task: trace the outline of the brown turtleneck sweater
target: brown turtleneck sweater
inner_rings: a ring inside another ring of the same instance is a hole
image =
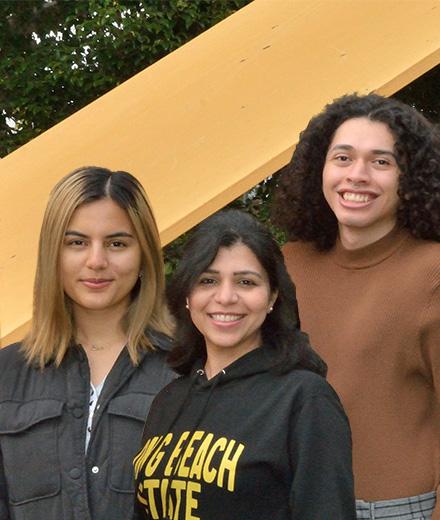
[[[346,251],[339,242],[330,252],[317,252],[311,244],[302,242],[289,242],[284,249],[287,268],[296,285],[302,329],[310,335],[311,343],[329,365],[328,379],[340,396],[351,423],[353,439],[353,461],[357,498],[369,501],[383,500],[415,495],[435,490],[440,481],[440,243],[416,240],[403,230],[396,229],[379,241],[361,249]],[[436,514],[440,516],[440,503]]]

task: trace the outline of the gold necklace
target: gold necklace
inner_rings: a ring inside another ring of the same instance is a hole
[[[100,346],[95,344],[91,344],[90,347],[86,347],[83,343],[77,342],[77,345],[81,347],[85,350],[100,351],[104,350],[107,347],[105,346]]]
[[[105,349],[105,346],[99,346],[95,344],[92,344],[91,346],[91,350],[94,351],[101,351]]]

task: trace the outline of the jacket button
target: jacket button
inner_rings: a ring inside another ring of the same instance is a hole
[[[78,468],[74,468],[69,471],[69,474],[72,479],[76,479],[80,478],[81,474],[81,470]]]
[[[79,418],[83,417],[84,413],[82,409],[80,408],[74,408],[72,412],[74,416],[74,417]]]
[[[93,466],[91,471],[93,472],[91,473],[97,474],[99,471],[99,467],[97,466]]]

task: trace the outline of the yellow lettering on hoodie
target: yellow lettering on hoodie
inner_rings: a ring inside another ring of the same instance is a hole
[[[188,477],[190,471],[190,467],[185,465],[186,461],[191,457],[194,451],[194,447],[193,446],[194,442],[199,441],[203,437],[204,433],[203,431],[195,431],[192,436],[187,446],[186,447],[178,466],[178,471],[177,475],[180,477]]]
[[[237,464],[240,457],[244,449],[244,444],[239,444],[236,449],[234,454],[230,457],[236,443],[236,440],[231,440],[228,444],[227,448],[222,458],[219,469],[218,476],[217,484],[220,488],[224,486],[224,481],[225,472],[229,472],[228,479],[228,483],[227,487],[228,491],[234,491],[236,470]]]
[[[154,493],[154,489],[159,489],[159,479],[147,479],[149,480],[144,480],[143,485],[147,492],[148,498],[147,498],[149,510],[151,515],[154,520],[158,520],[159,517],[155,501]]]
[[[211,483],[216,479],[217,470],[213,468],[210,468],[211,462],[217,450],[224,451],[227,444],[227,440],[223,437],[215,442],[211,448],[205,460],[203,471],[203,478],[207,483]]]
[[[160,488],[162,507],[162,516],[164,519],[167,515],[166,514],[166,502],[167,492],[169,481],[168,479],[162,479]]]
[[[187,484],[187,493],[185,513],[185,520],[200,520],[200,517],[194,515],[193,512],[194,509],[197,509],[198,505],[198,500],[192,495],[195,493],[200,493],[201,489],[201,485],[198,483],[189,481]]]
[[[189,435],[191,433],[188,431],[182,433],[169,459],[164,471],[164,475],[167,476],[171,476],[174,470],[173,465],[174,462],[176,458],[178,458],[182,449],[182,445]]]
[[[146,463],[144,473],[146,477],[152,476],[157,468],[164,455],[164,451],[162,451],[163,447],[168,446],[172,439],[173,435],[174,434],[168,433],[164,438],[155,451],[155,452]]]
[[[139,484],[138,488],[137,497],[138,501],[142,504],[147,508],[148,504],[147,500],[141,495],[144,489],[142,484]]]
[[[173,519],[178,520],[179,516],[179,514],[182,498],[182,491],[185,490],[186,485],[186,481],[174,480],[171,483],[171,488],[175,490],[176,492],[176,500]]]
[[[140,470],[142,466],[150,455],[150,454],[160,442],[163,438],[163,436],[156,436],[147,440],[147,441],[139,454],[135,457],[134,462],[135,478],[137,478]]]
[[[208,451],[208,449],[212,441],[214,436],[212,433],[208,433],[202,443],[199,447],[194,458],[189,475],[189,478],[194,478],[195,476],[197,480],[202,480],[202,475],[203,467]]]

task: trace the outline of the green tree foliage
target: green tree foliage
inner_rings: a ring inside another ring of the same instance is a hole
[[[252,0],[0,0],[0,156],[4,156],[129,78],[250,2]],[[394,95],[420,110],[433,121],[440,123],[440,66],[439,65]],[[249,211],[271,228],[280,242],[284,241],[284,235],[271,225],[269,217],[270,202],[277,176],[270,177],[230,204]],[[179,259],[186,235],[176,240],[165,249],[167,271],[171,273]]]
[[[251,1],[249,0],[1,0],[0,8],[0,156],[4,156],[180,46]]]

